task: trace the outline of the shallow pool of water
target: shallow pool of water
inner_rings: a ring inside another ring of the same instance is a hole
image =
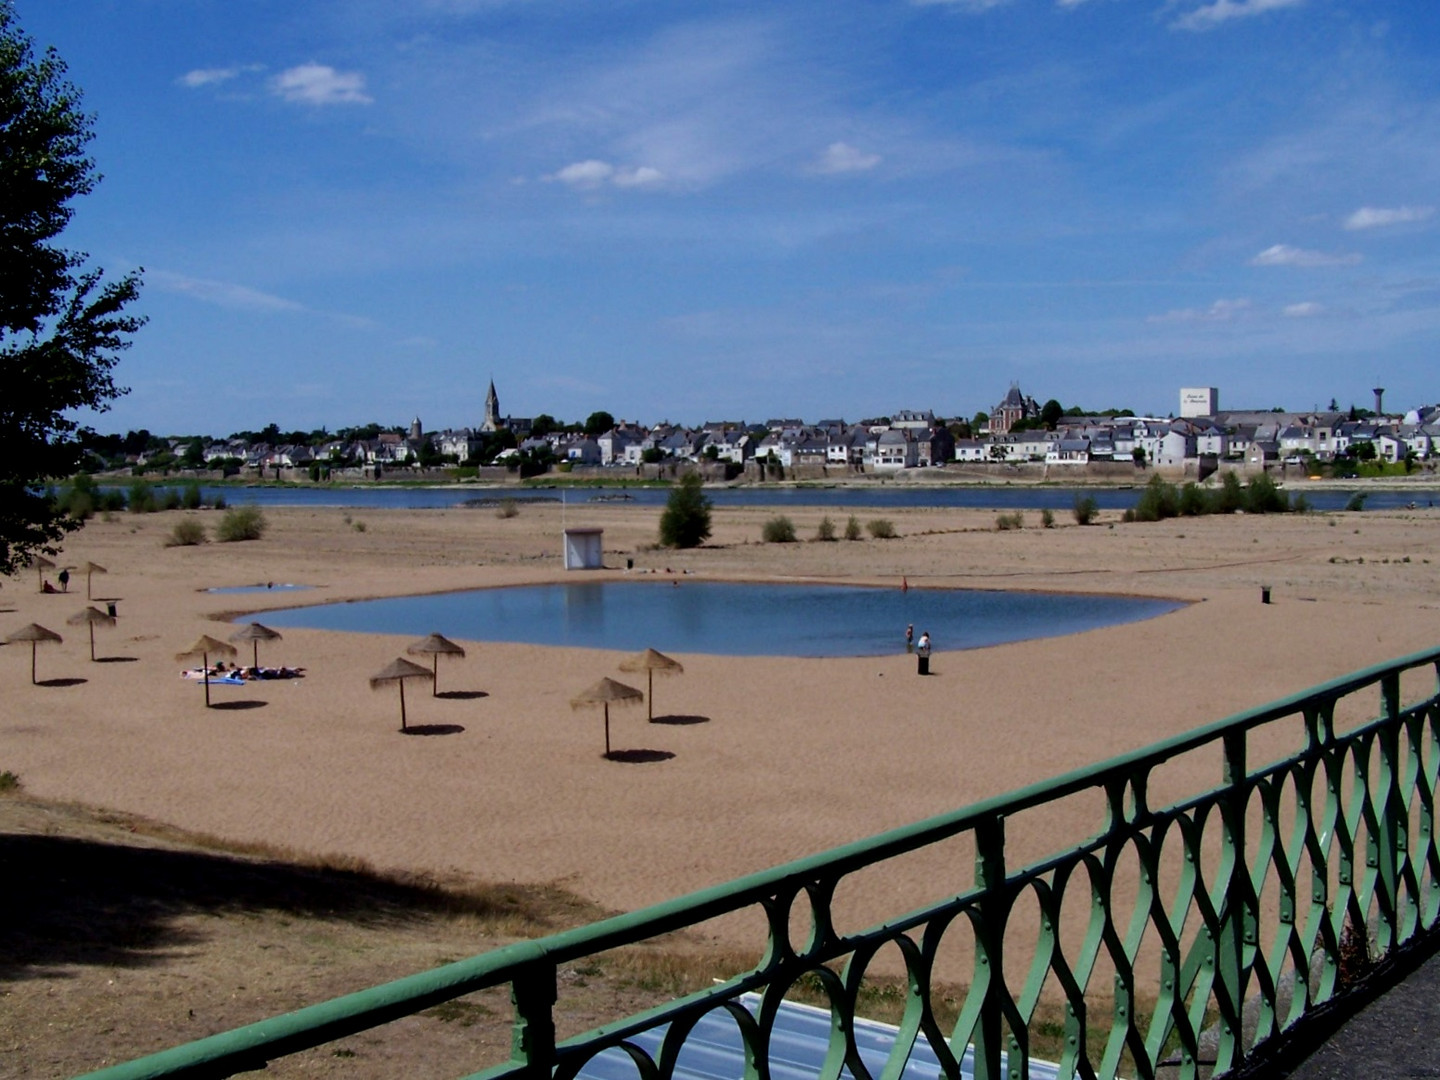
[[[651,646],[664,652],[819,657],[881,655],[903,650],[905,626],[913,623],[916,637],[928,629],[936,650],[975,648],[1022,640],[1056,636],[1155,617],[1184,606],[1175,601],[1114,596],[970,590],[946,590],[697,582],[682,578],[645,582],[601,582],[501,588],[325,605],[265,612],[266,625],[423,636],[434,631],[452,638],[636,651]]]

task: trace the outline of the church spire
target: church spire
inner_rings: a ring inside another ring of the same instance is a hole
[[[498,397],[492,377],[490,381],[485,403],[484,420],[481,427],[481,431],[492,432],[499,430],[502,426],[499,414],[499,408]]]

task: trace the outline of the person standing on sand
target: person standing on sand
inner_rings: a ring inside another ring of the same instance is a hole
[[[68,584],[70,579],[70,575],[68,569],[62,568],[59,573],[57,579],[60,585],[62,593],[68,593]]]
[[[930,675],[929,662],[931,650],[931,641],[928,631],[922,631],[916,648],[917,658],[917,674],[924,676]]]
[[[914,635],[913,624],[907,624],[905,635],[906,648],[907,654],[913,652],[914,644]]]

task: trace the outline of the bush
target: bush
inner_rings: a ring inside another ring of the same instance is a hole
[[[186,546],[193,546],[205,543],[207,538],[204,527],[198,520],[188,517],[174,524],[169,536],[165,542],[165,547]]]
[[[185,509],[194,510],[201,508],[203,504],[203,500],[201,490],[198,484],[193,483],[186,486],[183,497],[183,505]]]
[[[995,524],[997,530],[1002,531],[1021,530],[1024,523],[1023,513],[1017,511],[997,515]]]
[[[1042,509],[1041,518],[1042,527],[1046,529],[1052,528],[1055,520],[1053,511],[1048,508]]]
[[[1211,509],[1213,513],[1231,514],[1244,509],[1245,495],[1237,474],[1232,471],[1224,474],[1219,491],[1215,492],[1211,500]]]
[[[228,504],[223,494],[217,494],[214,501],[213,506],[215,510],[225,510]]]
[[[847,520],[844,532],[844,538],[848,541],[857,541],[861,539],[862,533],[861,525],[856,517],[852,515]]]
[[[1361,492],[1355,492],[1348,500],[1344,508],[1347,512],[1359,512],[1364,510],[1364,505],[1369,493]]]
[[[1181,516],[1201,516],[1209,513],[1211,508],[1211,501],[1207,493],[1196,484],[1192,482],[1188,482],[1179,490],[1178,511]]]
[[[1179,511],[1179,495],[1177,489],[1157,475],[1148,483],[1134,509],[1132,521],[1155,522],[1176,516]]]
[[[866,524],[866,529],[874,539],[891,539],[897,537],[897,533],[892,522],[887,519],[873,519]]]
[[[1245,511],[1250,514],[1285,513],[1289,508],[1288,500],[1268,475],[1262,474],[1253,479],[1247,487],[1245,493]]]
[[[266,530],[268,524],[260,508],[253,503],[228,510],[216,528],[216,538],[222,542],[234,542],[260,539]]]
[[[795,529],[791,520],[784,516],[777,516],[766,521],[762,528],[762,540],[767,543],[793,543],[796,539]]]
[[[834,542],[837,538],[836,527],[831,518],[827,515],[821,521],[817,527],[814,539],[817,541],[828,542]]]
[[[180,492],[176,489],[172,488],[167,488],[165,492],[162,505],[164,510],[176,510],[182,508],[182,497]]]
[[[510,519],[518,516],[519,512],[518,500],[508,497],[501,500],[496,512],[497,517],[503,519]]]
[[[700,474],[692,472],[685,475],[671,491],[659,524],[659,541],[665,547],[690,548],[698,546],[711,535],[711,502],[704,494]]]
[[[142,481],[135,481],[130,484],[126,500],[127,507],[131,513],[145,513],[154,512],[156,508],[153,491],[150,486]]]
[[[0,793],[11,793],[20,791],[23,786],[18,775],[12,771],[6,770],[0,773]]]
[[[1098,503],[1094,497],[1089,495],[1076,495],[1072,511],[1076,523],[1082,526],[1090,525],[1095,521],[1099,511]]]

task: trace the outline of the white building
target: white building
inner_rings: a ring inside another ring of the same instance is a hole
[[[1180,418],[1190,418],[1215,415],[1218,411],[1218,388],[1206,387],[1202,388],[1181,388],[1180,393]]]

